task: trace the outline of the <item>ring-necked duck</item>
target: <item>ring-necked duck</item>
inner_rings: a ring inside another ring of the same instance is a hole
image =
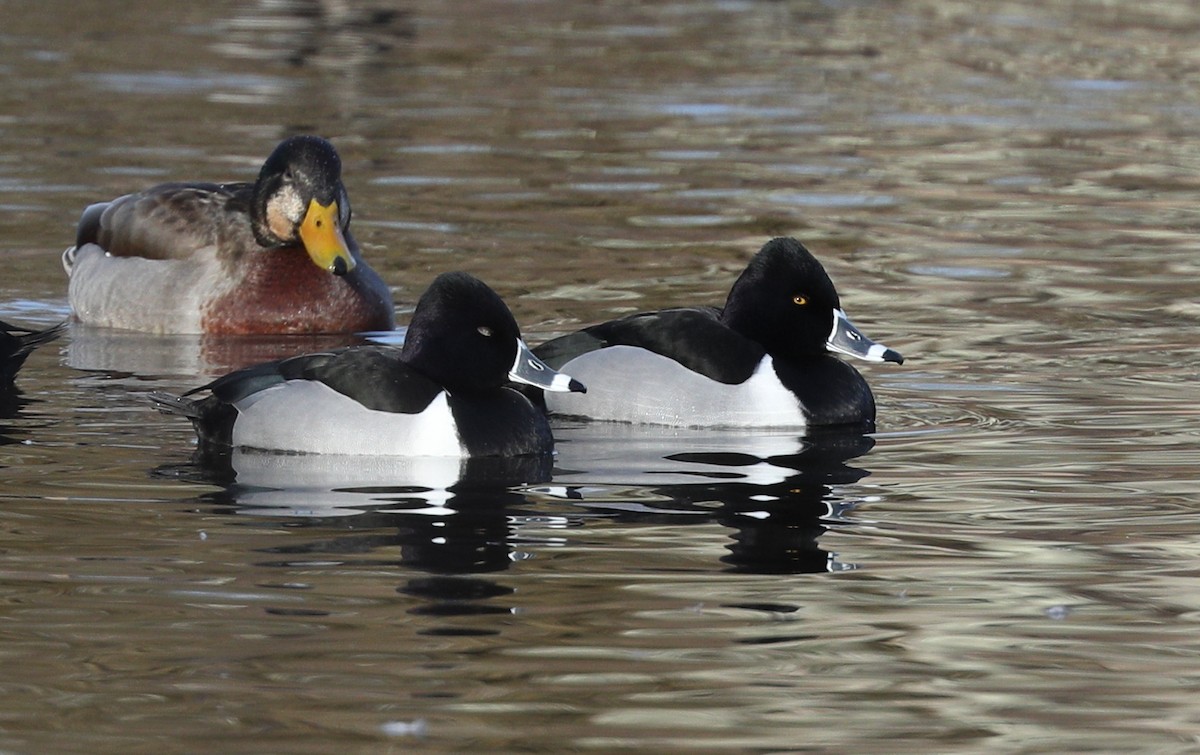
[[[550,391],[585,391],[580,383],[547,367],[527,349],[513,315],[498,295],[484,283],[464,272],[439,275],[419,300],[402,349],[381,345],[369,345],[275,361],[237,371],[179,397],[154,393],[152,397],[161,410],[190,417],[202,443],[277,451],[358,455],[443,456],[511,456],[551,452],[553,441],[546,416],[523,395],[505,385],[508,379]],[[212,394],[198,401],[186,397],[206,389]]]
[[[875,417],[874,398],[865,380],[855,369],[828,353],[835,352],[870,361],[903,362],[900,354],[866,338],[843,313],[836,290],[822,266],[801,243],[791,238],[777,238],[764,245],[732,287],[724,307],[679,308],[633,315],[594,326],[547,342],[534,350],[545,362],[582,380],[591,388],[586,396],[544,396],[550,412],[596,419],[684,426],[801,428],[831,425],[872,425]]]
[[[266,161],[255,183],[168,183],[87,207],[78,223],[76,243],[62,254],[69,278],[69,301],[78,320],[89,324],[159,333],[333,333],[391,329],[394,325],[390,289],[365,262],[349,230],[351,207],[341,176],[341,160],[331,143],[316,136],[296,136],[281,142]]]
[[[8,390],[12,388],[17,372],[31,352],[38,347],[57,338],[65,327],[65,322],[43,330],[34,330],[13,325],[0,321],[0,390]]]

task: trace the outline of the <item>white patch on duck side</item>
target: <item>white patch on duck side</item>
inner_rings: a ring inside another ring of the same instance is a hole
[[[202,332],[201,320],[204,302],[216,292],[220,293],[226,285],[216,264],[207,265],[191,260],[155,260],[137,257],[113,257],[96,244],[86,244],[73,251],[68,293],[71,306],[78,319],[86,324],[156,333],[198,334]],[[195,256],[202,259],[206,250],[199,250]]]
[[[320,382],[304,380],[292,380],[268,388],[233,404],[239,411],[232,433],[232,446],[289,452],[371,456],[438,456],[461,457],[464,453],[445,392],[441,393],[420,414],[406,414],[371,410]]]
[[[770,356],[764,356],[749,379],[738,385],[724,384],[692,371],[673,360],[641,348],[621,345],[589,352],[571,360],[559,369],[587,385],[588,393],[545,393],[546,406],[554,413],[589,417],[595,419],[687,427],[739,427],[803,429],[807,423],[798,398],[779,382]]]

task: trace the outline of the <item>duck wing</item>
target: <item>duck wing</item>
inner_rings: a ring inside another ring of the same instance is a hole
[[[327,352],[304,355],[251,367],[228,374],[206,385],[188,392],[186,396],[208,389],[222,403],[233,404],[274,385],[294,380],[317,381],[375,411],[413,414],[422,412],[443,388],[400,359],[401,351],[393,347],[367,345]]]
[[[399,359],[401,350],[384,346],[363,346],[329,352],[304,355],[238,370],[178,396],[157,392],[148,395],[148,401],[161,412],[186,417],[192,422],[202,445],[228,446],[232,443],[233,429],[240,412],[237,405],[272,387],[291,381],[312,381],[319,382],[372,410],[397,413],[418,414],[428,407],[443,389]],[[207,390],[211,395],[199,399],[190,397]],[[295,406],[296,412],[305,412],[305,406]]]
[[[749,378],[765,354],[761,346],[720,323],[720,309],[713,307],[693,307],[663,310],[638,314],[600,324],[547,342],[534,349],[534,353],[556,369],[561,369],[574,358],[599,349],[620,345],[642,348],[675,361],[692,371],[726,384],[737,384]]]
[[[201,249],[237,249],[255,243],[249,220],[251,184],[173,183],[126,195],[110,201],[91,205],[83,213],[77,228],[76,249],[90,243],[98,245],[112,256],[164,260],[188,258]]]

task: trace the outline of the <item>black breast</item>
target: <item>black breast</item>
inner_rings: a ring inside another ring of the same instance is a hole
[[[529,400],[515,390],[503,388],[480,395],[451,395],[449,405],[456,423],[461,443],[470,456],[515,456],[550,453],[553,449],[553,439],[547,419],[541,411],[536,410]]]
[[[799,360],[778,360],[774,362],[775,370],[783,385],[794,392],[800,399],[810,424],[816,426],[843,425],[864,425],[864,431],[873,431],[876,411],[873,395],[865,379],[851,366],[832,356],[818,356]]]

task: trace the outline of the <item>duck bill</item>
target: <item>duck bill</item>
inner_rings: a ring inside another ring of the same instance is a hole
[[[312,261],[319,267],[336,275],[343,275],[354,269],[356,263],[350,252],[344,235],[339,223],[339,209],[336,200],[324,206],[314,199],[310,202],[304,218],[299,228],[299,236]]]
[[[843,310],[835,308],[832,329],[826,343],[826,350],[872,362],[891,362],[902,364],[904,359],[899,353],[866,337],[848,318]]]
[[[511,381],[529,385],[553,392],[575,392],[586,393],[586,386],[568,375],[556,371],[534,355],[523,340],[518,340],[517,355],[508,376]]]

